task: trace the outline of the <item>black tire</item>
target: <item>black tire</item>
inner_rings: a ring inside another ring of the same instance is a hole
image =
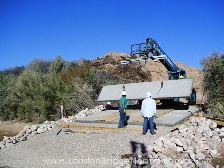
[[[195,105],[196,103],[196,91],[193,87],[192,91],[191,96],[188,101],[188,104],[191,105]]]

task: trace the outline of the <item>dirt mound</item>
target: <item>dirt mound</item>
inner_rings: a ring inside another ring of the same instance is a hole
[[[128,54],[124,53],[114,52],[109,52],[111,53],[107,53],[101,57],[99,57],[95,60],[93,60],[91,64],[96,68],[102,71],[104,71],[116,77],[121,80],[125,83],[146,82],[162,80],[167,80],[167,70],[164,65],[159,62],[160,61],[156,62],[151,60],[146,62],[147,63],[141,62],[143,63],[130,63],[122,66],[120,62],[122,59],[122,57],[126,57]],[[178,67],[183,69],[186,71],[187,77],[187,78],[191,78],[194,79],[194,88],[197,90],[201,90],[201,86],[202,74],[201,70],[194,67],[189,66],[185,65],[184,64],[179,62],[175,62],[175,63]]]
[[[101,57],[99,57],[95,60],[92,61],[91,64],[94,67],[99,70],[104,71],[112,76],[114,76],[122,81],[123,81],[126,83],[131,83],[140,82],[151,81],[151,72],[146,69],[142,68],[142,65],[138,64],[133,64],[121,65],[120,62],[123,59],[121,58],[126,56],[128,55],[124,53],[120,53],[110,52],[112,53],[108,53]]]

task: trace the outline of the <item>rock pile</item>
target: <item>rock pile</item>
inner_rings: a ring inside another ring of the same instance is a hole
[[[155,142],[154,141],[154,146],[147,146],[148,154],[138,154],[131,158],[133,167],[141,165],[149,165],[152,167],[178,167],[176,168],[183,167],[214,167],[210,164],[211,158],[216,157],[220,155],[218,151],[220,147],[221,143],[224,143],[224,127],[220,129],[218,128],[216,123],[210,120],[203,117],[196,118],[195,117],[190,118],[190,123],[182,125],[170,133],[166,135],[162,136]]]
[[[11,137],[4,136],[4,138],[0,143],[0,149],[2,149],[8,146],[15,144],[19,142],[28,140],[29,139],[35,135],[43,133],[49,131],[53,128],[60,123],[60,119],[59,121],[46,121],[42,124],[29,126],[25,126],[24,128],[20,133],[15,136]],[[88,109],[88,108],[79,112],[79,113],[75,115],[70,118],[63,118],[62,120],[67,123],[70,122],[74,122],[75,119],[78,119],[86,116],[95,114],[105,110],[105,106],[104,105],[100,105],[92,109]]]
[[[62,120],[64,121],[62,122],[69,123],[73,122],[77,119],[79,119],[84,117],[87,116],[99,113],[104,110],[106,109],[104,105],[100,105],[94,108],[95,109],[90,109],[86,108],[86,109],[79,112],[75,115],[68,118],[63,118]]]
[[[0,143],[0,149],[2,149],[6,147],[10,146],[19,142],[28,140],[29,139],[35,135],[43,133],[49,131],[57,125],[58,123],[54,121],[45,121],[43,124],[27,126],[25,126],[23,130],[19,132],[20,133],[15,136],[11,137],[4,136],[4,138]]]

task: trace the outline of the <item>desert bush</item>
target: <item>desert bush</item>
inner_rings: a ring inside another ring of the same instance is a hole
[[[223,54],[214,53],[209,56],[201,61],[201,64],[203,68],[203,85],[204,89],[207,99],[205,106],[207,113],[208,116],[217,118],[224,119],[224,87],[223,89],[224,83],[224,54]]]
[[[0,74],[0,118],[3,120],[9,120],[16,118],[16,114],[14,110],[15,110],[16,105],[15,104],[11,104],[9,100],[11,91],[14,86],[17,77],[13,75],[9,75],[3,76],[5,75]]]

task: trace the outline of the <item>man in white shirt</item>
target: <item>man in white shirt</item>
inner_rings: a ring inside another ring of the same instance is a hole
[[[156,104],[155,100],[151,98],[151,94],[152,93],[148,92],[146,94],[146,100],[145,98],[142,102],[141,111],[142,116],[144,117],[143,130],[142,134],[145,135],[147,132],[148,125],[149,123],[150,132],[153,136],[155,133],[154,128],[154,124],[153,122],[154,116],[156,113]]]

